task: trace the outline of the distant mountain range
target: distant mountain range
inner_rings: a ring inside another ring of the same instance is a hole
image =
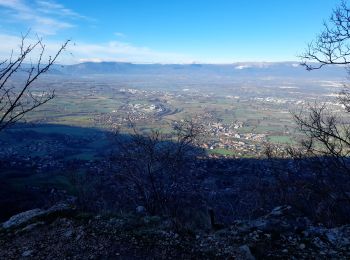
[[[340,66],[328,66],[318,70],[308,71],[297,62],[244,62],[219,65],[221,64],[137,64],[121,62],[85,62],[80,64],[68,65],[54,65],[50,71],[51,74],[76,75],[99,74],[118,75],[122,74],[157,75],[175,75],[192,74],[198,76],[202,75],[207,76],[258,77],[293,77],[338,78],[345,79],[347,75],[345,68]]]

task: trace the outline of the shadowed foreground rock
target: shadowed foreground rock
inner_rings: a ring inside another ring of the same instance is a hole
[[[290,206],[282,206],[274,209],[268,214],[260,218],[249,221],[237,221],[230,226],[217,231],[207,230],[196,230],[176,232],[169,227],[167,219],[154,216],[135,215],[119,216],[104,216],[79,213],[68,215],[55,215],[55,219],[48,221],[43,217],[36,221],[25,222],[29,225],[12,225],[11,229],[3,229],[0,236],[0,259],[32,258],[37,259],[136,259],[221,259],[225,258],[248,259],[290,258],[299,259],[345,259],[350,257],[350,225],[329,229],[322,226],[312,225],[310,221],[294,212]],[[38,210],[18,216],[10,219],[24,219],[23,216],[34,215]]]
[[[63,203],[59,203],[46,210],[39,209],[35,209],[23,212],[13,216],[7,221],[2,224],[2,227],[5,229],[15,228],[40,220],[40,219],[53,217],[56,215],[61,215],[61,216],[65,214],[72,213],[74,208],[71,206],[67,204]]]

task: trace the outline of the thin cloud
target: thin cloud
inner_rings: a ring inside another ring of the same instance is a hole
[[[115,32],[114,35],[121,38],[125,38],[127,36],[123,33],[119,32]]]
[[[75,19],[81,18],[85,18],[85,17],[63,6],[52,1],[46,1],[42,0],[34,2],[30,2],[23,0],[0,0],[0,6],[7,10],[7,12],[2,14],[9,21],[13,23],[18,23],[25,22],[26,28],[30,27],[34,31],[39,34],[44,35],[55,35],[58,31],[71,28],[75,26],[70,20]],[[60,16],[60,19],[55,18],[55,16]]]
[[[37,0],[39,1],[36,1],[37,6],[37,10],[38,10],[43,13],[50,14],[52,14],[62,16],[73,18],[87,19],[87,17],[80,14],[72,10],[65,7],[61,4],[51,1]]]
[[[139,46],[134,45],[129,43],[117,41],[112,41],[98,44],[80,43],[76,43],[76,45],[72,46],[71,50],[74,58],[72,62],[95,61],[121,61],[139,63],[188,63],[194,59],[192,58],[178,53],[168,52],[162,52],[151,49],[147,47]]]
[[[146,47],[133,45],[134,44],[117,41],[112,41],[96,44],[81,42],[77,41],[70,44],[65,52],[59,57],[58,62],[61,64],[71,64],[88,61],[119,61],[139,63],[191,63],[194,59],[191,57],[177,53],[169,52],[163,52],[151,49]],[[0,42],[3,42],[0,46],[0,60],[4,60],[10,56],[12,48],[15,51],[20,42],[20,37],[4,34],[0,34]],[[46,47],[46,56],[54,55],[63,42],[51,41],[47,41],[43,40]],[[28,44],[38,39],[34,37],[27,39]],[[37,54],[33,52],[32,60],[35,60]]]

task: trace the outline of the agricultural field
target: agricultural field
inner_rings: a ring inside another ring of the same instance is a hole
[[[108,142],[105,136],[117,129],[122,133],[131,133],[130,124],[135,125],[138,131],[146,133],[156,130],[168,135],[172,133],[172,125],[184,120],[192,120],[204,126],[204,135],[202,147],[206,149],[209,155],[231,157],[260,156],[266,142],[282,145],[295,144],[300,137],[291,115],[312,102],[326,102],[337,114],[342,110],[335,98],[340,89],[342,79],[338,77],[322,78],[308,76],[294,77],[287,75],[269,76],[250,74],[231,75],[226,73],[228,66],[204,68],[198,67],[185,67],[175,66],[170,68],[161,67],[162,73],[156,74],[149,73],[103,74],[60,75],[48,74],[37,82],[36,91],[39,92],[55,88],[56,98],[30,114],[26,118],[24,130],[37,134],[38,142],[49,142],[45,135],[59,134],[68,140],[76,137],[88,139],[87,143],[79,147],[80,151],[73,151],[69,145],[58,142],[61,151],[65,151],[63,156],[68,160],[76,159],[89,161],[101,156],[100,150],[105,150]],[[100,137],[96,138],[85,133],[91,131],[101,131]],[[10,131],[19,131],[22,127],[18,126]],[[27,149],[22,149],[24,154]],[[202,68],[204,72],[199,73]]]

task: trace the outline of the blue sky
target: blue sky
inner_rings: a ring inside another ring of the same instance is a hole
[[[297,56],[322,28],[322,22],[329,17],[333,8],[340,2],[336,0],[100,0],[96,1],[77,0],[0,0],[0,56],[5,57],[18,42],[18,37],[30,28],[32,37],[36,34],[42,36],[47,45],[48,52],[53,52],[66,39],[70,39],[74,42],[69,48],[71,55],[66,54],[61,57],[61,63],[73,63],[85,61],[127,61],[141,63],[188,63],[192,62],[219,63],[230,63],[242,61],[276,61],[297,60]]]

